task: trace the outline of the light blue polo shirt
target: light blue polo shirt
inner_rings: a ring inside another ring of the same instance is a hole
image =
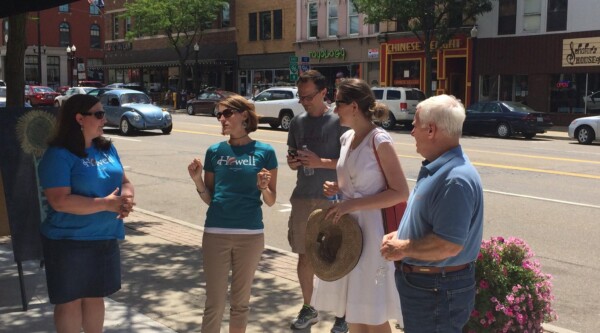
[[[474,261],[477,257],[481,245],[483,228],[483,191],[480,177],[478,173],[462,150],[461,146],[457,146],[431,162],[424,161],[420,170],[416,184],[409,198],[406,210],[401,222],[398,232],[398,239],[420,239],[432,233],[447,241],[463,246],[463,250],[456,256],[448,258],[442,261],[432,262],[422,261],[411,258],[402,259],[406,263],[419,266],[454,266]]]

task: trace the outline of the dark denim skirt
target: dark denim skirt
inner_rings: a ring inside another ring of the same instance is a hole
[[[47,286],[50,303],[55,304],[66,303],[80,298],[99,297],[106,297],[121,289],[121,266],[119,245],[117,239],[84,241],[72,240],[54,240],[42,237]]]

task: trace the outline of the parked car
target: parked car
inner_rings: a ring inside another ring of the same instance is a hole
[[[395,124],[398,123],[408,127],[412,126],[417,104],[425,99],[425,94],[417,88],[391,87],[373,87],[372,90],[377,101],[387,105],[390,111],[388,119],[380,123],[381,127],[387,130],[394,128]]]
[[[114,83],[106,86],[105,85],[106,88],[119,89],[130,89],[139,91],[145,93],[147,93],[147,91],[144,87],[137,83]]]
[[[64,95],[60,95],[54,98],[54,105],[55,107],[59,107],[68,99],[72,96],[78,94],[86,94],[90,91],[96,88],[93,87],[72,87],[67,90]]]
[[[466,109],[466,118],[463,127],[463,133],[476,134],[491,134],[503,138],[507,138],[514,135],[521,135],[528,139],[532,138],[539,133],[545,133],[553,124],[548,114],[538,112],[527,106],[519,102],[505,101],[484,101],[473,104]]]
[[[600,140],[600,115],[585,117],[574,119],[571,123],[568,128],[568,134],[570,138],[578,139],[576,140],[582,144],[590,144],[596,140]]]
[[[25,85],[24,89],[25,101],[33,106],[44,105],[48,105],[53,106],[55,97],[59,96],[60,94],[56,92],[50,87],[42,86]]]
[[[99,81],[87,80],[83,80],[78,82],[78,86],[93,87],[98,87],[96,88],[104,87],[104,85],[103,83]]]
[[[0,86],[2,87],[6,87],[6,83],[2,80],[0,80]]]
[[[98,98],[103,94],[108,91],[113,90],[113,88],[109,88],[104,87],[100,88],[95,88],[87,92],[88,95],[90,95],[94,96]]]
[[[290,124],[293,117],[303,112],[305,112],[303,106],[299,103],[298,96],[298,91],[296,87],[272,87],[261,92],[256,96],[251,99],[255,106],[256,111],[259,118],[259,123],[267,123],[273,128],[278,128],[279,126],[286,131],[289,130]]]
[[[100,97],[100,101],[106,113],[106,118],[107,122],[104,126],[113,127],[117,127],[122,135],[128,135],[137,130],[146,130],[159,129],[165,134],[169,134],[172,130],[172,117],[168,112],[152,104],[148,95],[134,90],[126,89],[114,89],[104,93]]]
[[[0,86],[0,107],[6,107],[6,86]],[[24,105],[24,107],[31,107],[31,105],[29,103],[25,102]]]
[[[54,90],[56,91],[56,92],[60,94],[65,94],[67,90],[71,88],[70,86],[60,86]]]
[[[201,94],[196,98],[188,100],[186,108],[188,114],[193,115],[198,113],[209,114],[215,116],[218,111],[217,103],[227,98],[232,95],[237,94],[232,92],[221,90],[217,90],[215,91],[205,92]]]

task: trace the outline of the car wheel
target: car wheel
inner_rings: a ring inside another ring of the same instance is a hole
[[[59,101],[55,101],[54,104],[54,106],[58,108],[59,106],[60,108],[60,104]]]
[[[133,129],[130,123],[127,118],[122,118],[120,122],[119,130],[122,135],[130,135]]]
[[[167,135],[171,133],[173,127],[172,126],[171,124],[170,126],[169,126],[165,128],[161,129],[163,133],[163,134]]]
[[[219,111],[218,105],[215,105],[214,109],[213,110],[212,115],[215,117],[217,117],[217,115]]]
[[[580,127],[576,129],[576,133],[575,136],[580,144],[591,144],[592,142],[595,138],[595,133],[593,129],[589,126],[585,125]]]
[[[289,111],[284,111],[280,117],[280,125],[283,130],[288,131],[289,131],[291,121],[293,117],[293,113],[292,113]]]
[[[394,128],[396,123],[396,120],[393,114],[394,113],[388,112],[388,118],[385,120],[381,122],[381,127],[386,130],[390,130]]]
[[[524,133],[523,136],[527,139],[531,139],[536,136],[536,133]]]
[[[511,133],[510,126],[506,123],[499,123],[496,129],[497,136],[501,138],[506,138],[510,137]]]
[[[195,112],[192,104],[191,104],[187,106],[187,111],[188,115],[195,115]]]

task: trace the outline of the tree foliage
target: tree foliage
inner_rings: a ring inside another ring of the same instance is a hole
[[[426,59],[426,94],[431,96],[431,66],[433,55],[458,33],[462,27],[473,24],[477,16],[492,10],[492,0],[352,0],[358,12],[365,14],[365,23],[374,24],[387,21],[395,22],[397,26],[397,31],[411,31],[422,44]],[[430,43],[435,39],[436,43]]]
[[[177,54],[180,64],[180,77],[178,89],[181,90],[185,81],[185,63],[193,49],[193,44],[200,41],[204,30],[211,27],[213,22],[217,19],[219,12],[227,5],[227,1],[217,0],[138,0],[126,2],[124,6],[127,11],[121,17],[131,17],[133,22],[132,26],[126,37],[130,40],[140,36],[146,36],[165,35]]]

